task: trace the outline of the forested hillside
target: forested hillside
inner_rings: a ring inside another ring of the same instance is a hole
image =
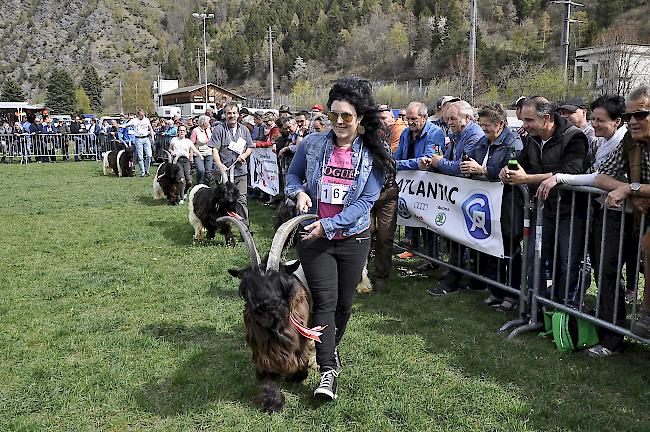
[[[269,63],[268,26],[274,30],[275,83],[279,92],[308,91],[341,74],[357,73],[377,81],[433,80],[441,86],[449,86],[461,93],[466,86],[470,0],[230,0],[224,1],[120,0],[5,0],[0,11],[0,73],[16,80],[31,100],[44,101],[48,80],[54,68],[64,69],[79,81],[84,65],[91,64],[96,68],[104,85],[104,106],[115,108],[117,81],[141,83],[138,91],[145,97],[147,93],[143,88],[160,73],[166,78],[180,78],[183,85],[196,82],[203,48],[201,20],[192,19],[191,12],[215,12],[215,19],[208,22],[209,79],[249,95],[264,96],[268,94]],[[521,87],[522,72],[556,73],[563,8],[543,0],[479,0],[478,65],[478,92],[503,94],[510,87]],[[571,49],[596,44],[608,27],[620,39],[648,43],[650,10],[643,0],[588,0],[573,14]]]

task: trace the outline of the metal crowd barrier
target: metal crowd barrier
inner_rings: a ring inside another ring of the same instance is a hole
[[[85,134],[62,134],[58,133],[48,134],[33,134],[0,134],[0,152],[3,161],[24,163],[33,162],[53,162],[59,160],[101,160],[103,151],[114,150],[116,141],[105,135]]]
[[[396,236],[395,246],[449,270],[457,272],[489,287],[501,290],[515,305],[513,310],[517,310],[518,318],[501,326],[499,332],[516,329],[509,337],[515,337],[517,327],[528,324],[530,317],[530,295],[526,273],[528,258],[524,251],[528,248],[531,206],[528,188],[524,186],[513,187],[506,185],[503,193],[507,196],[502,205],[502,218],[508,212],[510,222],[507,227],[502,224],[505,258],[496,258],[469,248],[441,235],[422,228],[411,228],[417,237],[414,247],[405,246],[400,242],[408,227],[400,227]],[[486,276],[490,269],[493,275],[496,267],[496,279]]]
[[[499,269],[506,268],[506,274],[499,270],[496,280],[486,277],[485,267],[480,264],[485,255],[425,229],[416,228],[417,245],[409,248],[400,242],[404,228],[399,227],[395,246],[433,263],[509,293],[518,298],[518,318],[501,326],[500,332],[512,330],[509,339],[525,332],[541,329],[543,325],[543,312],[547,310],[559,310],[593,323],[599,328],[649,344],[650,340],[634,333],[634,324],[641,306],[639,286],[642,259],[645,260],[643,246],[644,238],[650,245],[650,226],[646,226],[646,213],[639,212],[633,213],[633,204],[626,202],[623,211],[603,205],[607,192],[596,188],[559,185],[557,197],[545,201],[529,195],[525,185],[514,189],[522,199],[518,205],[515,192],[510,194],[510,225],[508,233],[503,223],[506,258],[496,260]],[[522,230],[518,234],[515,211],[518,206],[522,211]],[[515,272],[517,259],[521,259],[521,272]],[[650,298],[644,310],[650,311]],[[494,258],[486,257],[495,266]]]
[[[619,209],[608,208],[604,203],[607,192],[597,188],[561,185],[556,200],[536,200],[535,238],[533,267],[528,279],[532,278],[531,320],[526,330],[541,328],[541,313],[546,309],[554,309],[591,322],[602,329],[649,344],[650,339],[646,339],[634,333],[634,325],[639,309],[639,285],[642,259],[646,260],[642,246],[644,238],[650,234],[647,230],[645,213],[634,210],[633,203],[630,199]],[[565,253],[566,260],[561,259],[561,240],[568,232],[568,251],[578,254],[577,258]],[[562,217],[560,204],[565,203],[571,211]],[[555,221],[549,219],[555,209]],[[552,240],[546,231],[554,234]],[[545,210],[545,206],[556,207]],[[626,285],[629,290],[626,298]],[[646,306],[650,303],[646,298]]]

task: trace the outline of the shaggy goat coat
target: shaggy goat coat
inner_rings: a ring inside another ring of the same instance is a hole
[[[176,205],[180,200],[180,194],[182,189],[185,188],[185,181],[182,170],[177,164],[168,162],[163,162],[158,168],[153,180],[153,195],[154,199],[161,199],[166,196],[169,205]]]
[[[189,194],[188,201],[188,207],[189,213],[188,218],[195,231],[193,236],[194,240],[203,240],[205,230],[207,239],[214,239],[217,230],[224,235],[226,242],[230,244],[234,243],[234,238],[229,224],[215,222],[219,217],[226,216],[231,213],[243,214],[243,210],[237,200],[239,193],[236,186],[230,182],[223,184],[216,184],[210,187],[202,184],[194,186]]]

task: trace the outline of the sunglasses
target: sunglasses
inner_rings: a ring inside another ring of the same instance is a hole
[[[338,121],[339,117],[340,118],[346,123],[352,123],[354,116],[353,114],[345,112],[338,113],[336,112],[330,111],[327,115],[328,119],[333,123],[339,122]]]
[[[631,112],[627,112],[622,115],[622,117],[625,122],[629,122],[630,121],[633,116],[635,120],[640,121],[644,120],[646,118],[650,115],[650,111],[648,110],[641,110],[639,111]]]

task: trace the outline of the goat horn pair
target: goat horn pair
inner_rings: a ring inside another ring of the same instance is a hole
[[[301,223],[301,222],[318,217],[314,214],[302,214],[291,219],[280,226],[274,236],[268,258],[267,263],[266,271],[274,270],[278,271],[283,248],[288,238],[296,227]]]
[[[170,152],[166,150],[164,150],[164,153],[168,162],[171,164],[173,160],[172,156]]]
[[[254,271],[259,271],[261,264],[261,260],[258,252],[256,248],[252,237],[249,230],[243,222],[233,217],[229,216],[223,216],[216,220],[217,223],[226,222],[230,222],[235,225],[240,232],[245,243],[248,249],[251,261],[251,266]]]

